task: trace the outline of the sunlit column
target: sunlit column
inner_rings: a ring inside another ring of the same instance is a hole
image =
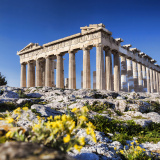
[[[63,75],[63,59],[62,55],[58,54],[60,55],[57,55],[57,64],[56,79],[56,87],[59,88],[64,88]]]
[[[112,71],[112,57],[111,50],[107,49],[109,50],[105,50],[105,63],[106,61],[105,66],[106,80],[106,89],[109,90],[113,90],[113,86]]]
[[[83,49],[83,89],[91,88],[91,84],[90,71],[90,49],[84,48]]]
[[[128,91],[127,80],[127,70],[126,57],[122,56],[121,56],[121,90],[127,92]]]
[[[21,64],[21,87],[26,87],[26,64],[22,63],[24,64]]]
[[[45,86],[50,87],[52,87],[51,76],[51,71],[50,73],[51,67],[51,61],[50,57],[46,57],[45,71]]]
[[[96,89],[105,89],[104,86],[105,88],[104,82],[105,84],[104,77],[105,77],[104,74],[104,61],[103,50],[103,46],[102,44],[98,44],[96,47]]]

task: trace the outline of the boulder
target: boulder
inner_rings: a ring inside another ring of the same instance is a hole
[[[42,159],[45,160],[73,160],[75,159],[66,154],[51,148],[49,148],[39,144],[27,142],[7,142],[3,144],[0,144],[0,159],[3,160],[38,160]]]

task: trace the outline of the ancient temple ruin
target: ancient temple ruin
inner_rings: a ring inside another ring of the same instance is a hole
[[[81,33],[76,34],[57,40],[44,44],[41,46],[36,43],[31,43],[16,54],[20,56],[21,70],[21,87],[37,87],[44,86],[62,88],[76,89],[76,72],[75,68],[76,64],[75,59],[75,55],[78,50],[83,50],[83,61],[82,82],[82,86],[84,89],[91,88],[90,58],[90,51],[92,47],[96,47],[96,70],[93,74],[93,88],[96,89],[112,90],[117,91],[125,91],[129,92],[133,91],[140,92],[159,92],[160,88],[160,66],[156,64],[155,65],[156,61],[146,54],[142,52],[136,48],[131,48],[130,44],[125,45],[121,45],[124,39],[118,38],[114,39],[111,32],[107,30],[103,24],[90,24],[89,26],[81,27]],[[64,63],[63,57],[65,54],[69,54],[69,72],[68,79],[64,79]],[[56,85],[54,82],[54,69],[56,69]],[[26,82],[26,64],[27,66],[27,85]],[[114,66],[112,69],[112,58],[113,57]],[[103,52],[103,51],[105,51],[105,57]]]

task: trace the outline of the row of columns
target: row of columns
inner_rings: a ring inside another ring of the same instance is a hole
[[[159,92],[160,82],[159,84],[160,75],[158,72],[139,63],[135,61],[130,59],[126,59],[126,57],[122,55],[120,56],[117,51],[112,51],[108,48],[104,48],[100,43],[96,47],[96,72],[93,73],[95,78],[93,80],[93,89],[102,89],[120,91],[120,90],[130,92],[134,91],[139,92],[143,91],[154,92]],[[27,81],[27,87],[42,86],[46,86],[53,87],[54,72],[54,68],[52,64],[52,60],[51,57],[45,57],[45,68],[41,63],[41,59],[37,59],[36,62],[32,61],[28,62]],[[90,65],[90,51],[91,47],[83,48],[83,74],[82,80],[83,80],[82,84],[84,89],[91,88]],[[76,51],[69,51],[69,68],[68,89],[76,89],[76,68],[75,57]],[[56,69],[56,88],[64,88],[64,72],[63,55],[59,54],[55,56],[57,60]],[[26,87],[26,64],[21,64],[21,87]],[[114,61],[114,76],[112,76],[112,53],[114,58],[113,63]],[[105,50],[105,60],[104,57],[103,50]],[[36,75],[35,72],[35,65],[36,67]],[[120,57],[122,58],[120,62]]]

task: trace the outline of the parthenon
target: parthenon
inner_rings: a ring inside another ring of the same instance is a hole
[[[90,55],[90,50],[94,47],[96,47],[96,70],[93,74],[93,88],[98,89],[119,91],[132,92],[132,91],[139,92],[147,92],[151,93],[155,92],[159,93],[160,89],[160,66],[156,64],[156,60],[153,59],[149,56],[143,52],[136,48],[131,48],[132,44],[122,45],[123,39],[119,38],[112,38],[112,33],[105,28],[104,24],[90,24],[89,26],[81,27],[81,33],[76,34],[57,40],[44,44],[41,46],[37,43],[31,43],[16,54],[20,56],[21,70],[21,87],[39,87],[44,86],[62,88],[76,89],[76,66],[75,55],[78,50],[83,50],[83,60],[82,83],[83,89],[90,89],[91,87]],[[64,63],[63,56],[68,53],[69,55],[69,71],[68,78],[64,78]],[[54,69],[56,69],[56,83],[55,85],[54,78]],[[26,75],[26,65],[27,67],[27,78]],[[112,62],[114,63],[112,68]]]

